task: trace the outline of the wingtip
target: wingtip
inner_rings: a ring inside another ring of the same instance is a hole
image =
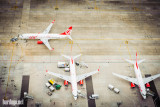
[[[54,23],[56,21],[54,20],[51,22]]]
[[[69,29],[72,29],[72,26],[70,26]]]
[[[50,50],[53,51],[55,49],[53,48]]]

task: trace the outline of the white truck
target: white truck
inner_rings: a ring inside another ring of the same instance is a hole
[[[120,91],[119,89],[115,88],[114,87],[114,92],[118,94]]]
[[[65,68],[66,64],[65,62],[58,62],[58,63],[57,67],[60,68]]]
[[[51,85],[52,84],[47,83],[45,84],[48,89]]]
[[[55,89],[53,86],[50,86],[49,89],[52,93]]]
[[[58,68],[62,68],[69,67],[69,66],[68,62],[58,62],[57,66]]]
[[[65,72],[69,72],[70,70],[67,66],[64,70]]]
[[[109,83],[108,88],[111,90],[115,89],[114,88],[114,86],[110,84]]]
[[[119,94],[120,90],[114,87],[113,85],[109,84],[108,87],[111,91],[113,91],[117,94]]]
[[[89,99],[98,99],[99,97],[99,95],[97,94],[92,94],[90,97],[89,95]]]

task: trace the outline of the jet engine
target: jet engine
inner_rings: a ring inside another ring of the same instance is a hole
[[[37,41],[37,44],[43,44],[43,42],[41,41]]]
[[[79,84],[82,86],[83,86],[83,80],[80,80]]]
[[[150,86],[150,84],[148,83],[146,83],[146,87],[149,88]]]
[[[64,83],[65,86],[68,86],[68,81],[65,80]]]
[[[131,88],[135,88],[135,84],[131,82]]]

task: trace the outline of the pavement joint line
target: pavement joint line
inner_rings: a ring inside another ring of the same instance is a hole
[[[8,85],[9,81],[10,73],[12,62],[12,61],[14,50],[15,43],[12,43],[13,46],[11,58],[9,69],[8,78],[7,82],[5,95],[4,99],[7,99],[6,95],[7,93]]]
[[[124,59],[105,59],[105,61],[97,61],[97,62],[94,62],[93,61],[91,62],[90,61],[85,63],[107,63],[106,60],[111,62],[110,63],[116,63],[117,62],[117,63],[129,63],[125,61],[125,62],[123,61]],[[58,60],[57,61],[46,61],[46,62],[43,61],[23,60],[23,63],[57,63]],[[160,63],[160,62],[145,62],[145,63]],[[159,61],[159,59],[151,59],[151,61],[155,60],[154,61]],[[14,61],[12,60],[12,62],[18,62],[18,60],[15,60]],[[7,61],[5,62],[10,62],[10,60]],[[135,60],[135,59],[130,59],[130,60]],[[1,59],[0,62],[1,62]],[[117,61],[115,62],[115,61]],[[114,61],[114,62],[113,61]]]
[[[82,38],[78,38],[73,40],[160,40],[160,38],[103,38],[99,39],[89,38],[90,39]],[[1,40],[8,40],[10,38],[2,38],[4,39],[0,39]]]

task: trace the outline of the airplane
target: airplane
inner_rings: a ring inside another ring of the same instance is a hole
[[[145,59],[138,61],[137,60],[137,51],[136,54],[136,61],[130,61],[132,60],[125,59],[126,61],[132,64],[134,64],[134,69],[136,77],[137,78],[132,78],[125,76],[120,75],[115,73],[111,73],[114,75],[118,77],[128,81],[131,82],[131,88],[134,88],[135,87],[135,83],[139,88],[140,92],[143,98],[146,99],[146,96],[147,92],[145,86],[145,84],[147,88],[151,86],[150,85],[149,82],[159,77],[160,77],[160,74],[159,74],[152,76],[144,78],[142,78],[141,72],[139,67],[138,64],[143,63],[141,62],[145,61]]]
[[[69,35],[71,35],[72,27],[71,25],[64,33],[56,34],[48,34],[52,26],[55,21],[54,19],[51,24],[42,32],[44,33],[34,33],[22,34],[18,36],[22,39],[40,39],[40,41],[37,41],[37,44],[45,44],[48,49],[50,50],[54,50],[54,48],[51,48],[51,47],[48,41],[50,39],[55,39],[70,38],[68,39],[72,40],[71,36]]]
[[[64,57],[70,60],[70,64],[69,62],[70,66],[69,65],[70,69],[70,76],[63,75],[48,71],[48,70],[45,71],[49,73],[47,74],[50,74],[59,78],[63,79],[64,81],[64,85],[67,86],[68,86],[68,82],[69,82],[71,83],[72,91],[73,96],[76,101],[78,96],[77,82],[79,82],[80,85],[83,85],[83,79],[84,79],[92,75],[97,73],[99,70],[99,69],[95,71],[88,73],[76,76],[75,68],[75,64],[74,60],[79,57],[81,56],[81,54],[76,56],[71,57],[73,56],[69,57],[71,56],[61,55]]]

